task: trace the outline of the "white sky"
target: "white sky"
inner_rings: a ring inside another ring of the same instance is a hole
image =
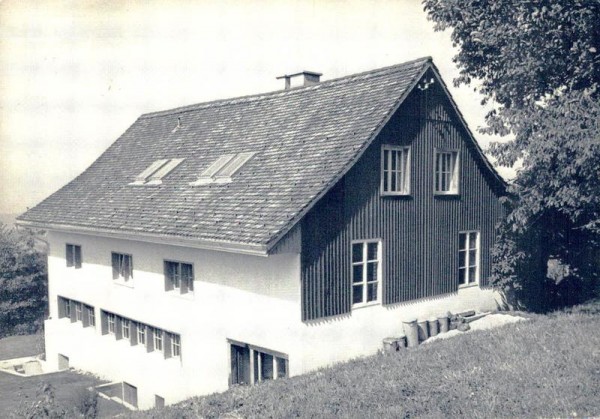
[[[284,83],[275,76],[303,70],[322,72],[324,80],[394,64],[424,56],[432,56],[468,123],[484,148],[490,141],[474,131],[482,124],[485,112],[472,88],[453,89],[452,80],[458,73],[451,60],[454,54],[449,33],[435,33],[418,0],[377,1],[182,1],[20,1],[0,0],[0,213],[18,213],[34,205],[82,172],[143,113],[212,100],[281,89]]]

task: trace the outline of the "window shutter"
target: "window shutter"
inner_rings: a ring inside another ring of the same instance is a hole
[[[130,342],[131,346],[133,346],[137,345],[138,339],[137,330],[138,326],[138,322],[130,321]]]
[[[120,316],[116,316],[115,314],[115,335],[117,340],[123,339],[122,338],[122,319]]]
[[[115,253],[112,253],[112,265],[113,275],[113,279],[118,279],[119,277],[119,254]]]
[[[76,310],[77,303],[74,303],[72,300],[70,303],[71,307],[70,308],[70,319],[71,323],[73,323],[77,321],[76,314],[77,308]]]
[[[102,335],[104,335],[108,333],[108,318],[106,312],[102,311],[101,312],[101,331]]]
[[[72,267],[73,265],[73,246],[69,244],[66,244],[66,266],[68,267]]]
[[[172,357],[172,350],[171,346],[172,342],[172,337],[171,333],[165,331],[163,341],[164,358],[167,359],[171,357]]]
[[[173,290],[173,263],[171,262],[166,261],[164,262],[165,282],[165,290],[168,291]]]
[[[64,318],[65,316],[65,301],[62,297],[58,297],[58,318]]]
[[[146,327],[146,346],[147,352],[150,352],[154,351],[154,328],[150,327]]]
[[[82,264],[81,250],[81,246],[74,246],[75,256],[75,268],[81,268]]]
[[[86,305],[82,305],[82,321],[83,327],[88,327],[89,325],[89,314],[90,307]]]

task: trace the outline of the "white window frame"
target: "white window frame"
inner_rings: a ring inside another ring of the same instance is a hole
[[[72,304],[70,299],[63,298],[64,304],[64,310],[65,318],[70,318],[71,316],[71,314]]]
[[[154,338],[153,345],[154,351],[164,353],[164,338],[163,334],[164,332],[162,329],[154,328],[153,333],[153,340]],[[158,343],[160,343],[160,348],[158,347]]]
[[[149,327],[142,323],[137,322],[137,344],[140,345],[146,346],[147,342],[147,327]]]
[[[171,334],[171,356],[174,357],[180,357],[181,355],[181,340],[180,335],[172,333]]]
[[[351,295],[352,309],[379,304],[380,304],[382,299],[382,293],[383,247],[381,239],[368,239],[366,240],[353,240],[351,243],[350,253],[351,261],[351,275],[353,275],[354,270],[354,266],[363,265],[362,270],[362,278],[361,282],[354,282],[353,278],[351,278]],[[367,281],[368,269],[368,262],[374,262],[377,261],[377,281]],[[359,262],[353,262],[353,248],[355,244],[362,244],[362,260]],[[377,284],[377,298],[372,301],[367,301],[368,295],[368,284],[375,283]],[[377,259],[368,259],[368,244],[375,243],[377,244]],[[354,303],[354,287],[357,285],[362,285],[362,301],[359,303]]]
[[[381,148],[380,186],[380,194],[383,196],[403,196],[410,195],[410,183],[411,161],[411,150],[410,146],[400,146],[384,144]],[[400,160],[401,168],[399,169],[397,165],[395,170],[391,170],[392,164],[392,160],[397,153],[400,153]],[[397,176],[396,181],[396,190],[391,190],[392,180],[392,176]],[[388,154],[387,170],[385,170],[386,164],[386,150]],[[384,189],[387,183],[388,190]]]
[[[111,254],[111,267],[114,273],[114,257],[115,255],[119,257],[118,276],[115,278],[113,273],[113,280],[119,282],[128,284],[133,281],[133,259],[132,254],[117,252],[113,251]],[[125,258],[129,258],[129,266],[128,264],[129,272],[129,276],[127,277],[123,275]]]
[[[95,309],[91,306],[86,306],[86,314],[88,317],[88,323],[89,327],[94,327],[96,326],[95,317]]]
[[[83,304],[79,302],[74,302],[75,310],[75,320],[78,322],[82,322],[83,320]]]
[[[480,281],[480,266],[481,262],[480,255],[480,232],[477,230],[468,230],[464,231],[459,231],[459,260],[458,264],[459,270],[458,274],[459,276],[459,288],[461,288],[479,285]],[[470,258],[471,242],[470,236],[474,233],[476,234],[476,249],[475,264],[473,264]],[[466,235],[465,243],[466,247],[465,249],[461,249],[460,244],[461,235]],[[464,269],[465,273],[465,283],[460,285],[460,271]],[[470,267],[475,266],[475,279],[470,279]],[[465,252],[465,266],[461,266],[461,258],[460,256],[463,251]]]
[[[66,243],[65,249],[65,253],[66,267],[76,269],[81,269],[82,265],[82,246],[77,244]],[[77,260],[77,253],[76,249],[79,249],[79,260]],[[69,247],[71,250],[71,260],[69,260]]]
[[[460,151],[457,149],[446,149],[436,148],[434,152],[433,169],[433,189],[435,195],[456,195],[460,193]],[[438,155],[449,155],[451,168],[447,171],[438,171],[439,167],[438,166]],[[446,172],[449,176],[447,181],[448,185],[448,190],[442,190],[437,188],[442,185],[442,178]]]
[[[114,313],[110,313],[106,312],[107,320],[107,333],[111,335],[115,335],[116,333],[116,316]]]
[[[130,340],[131,338],[131,322],[129,319],[125,318],[121,318],[121,335],[124,340]]]

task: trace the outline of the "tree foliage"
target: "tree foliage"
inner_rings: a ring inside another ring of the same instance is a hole
[[[508,188],[507,217],[499,231],[500,236],[494,252],[494,271],[492,280],[502,289],[523,290],[532,284],[539,285],[548,279],[539,272],[549,259],[557,259],[569,266],[570,277],[595,282],[600,265],[600,109],[599,98],[600,0],[510,0],[498,2],[473,0],[423,0],[424,7],[437,30],[452,30],[451,38],[458,52],[454,58],[461,75],[454,81],[456,85],[472,83],[496,107],[486,117],[487,126],[480,129],[487,134],[511,135],[511,140],[493,143],[489,150],[500,165],[510,167],[521,166]]]
[[[47,270],[45,254],[36,248],[33,232],[18,232],[0,223],[0,337],[16,334],[33,332],[41,326],[47,307]]]

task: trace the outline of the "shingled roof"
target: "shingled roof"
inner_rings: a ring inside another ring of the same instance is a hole
[[[313,86],[205,103],[143,115],[83,173],[39,204],[19,217],[21,224],[50,228],[123,234],[142,237],[174,238],[226,248],[240,246],[265,254],[339,178],[351,167],[427,69],[433,68],[429,57],[398,65],[328,81]],[[223,154],[255,153],[229,183],[192,186],[202,172]],[[130,185],[138,175],[158,159],[184,159],[181,163],[163,178],[160,185]]]

